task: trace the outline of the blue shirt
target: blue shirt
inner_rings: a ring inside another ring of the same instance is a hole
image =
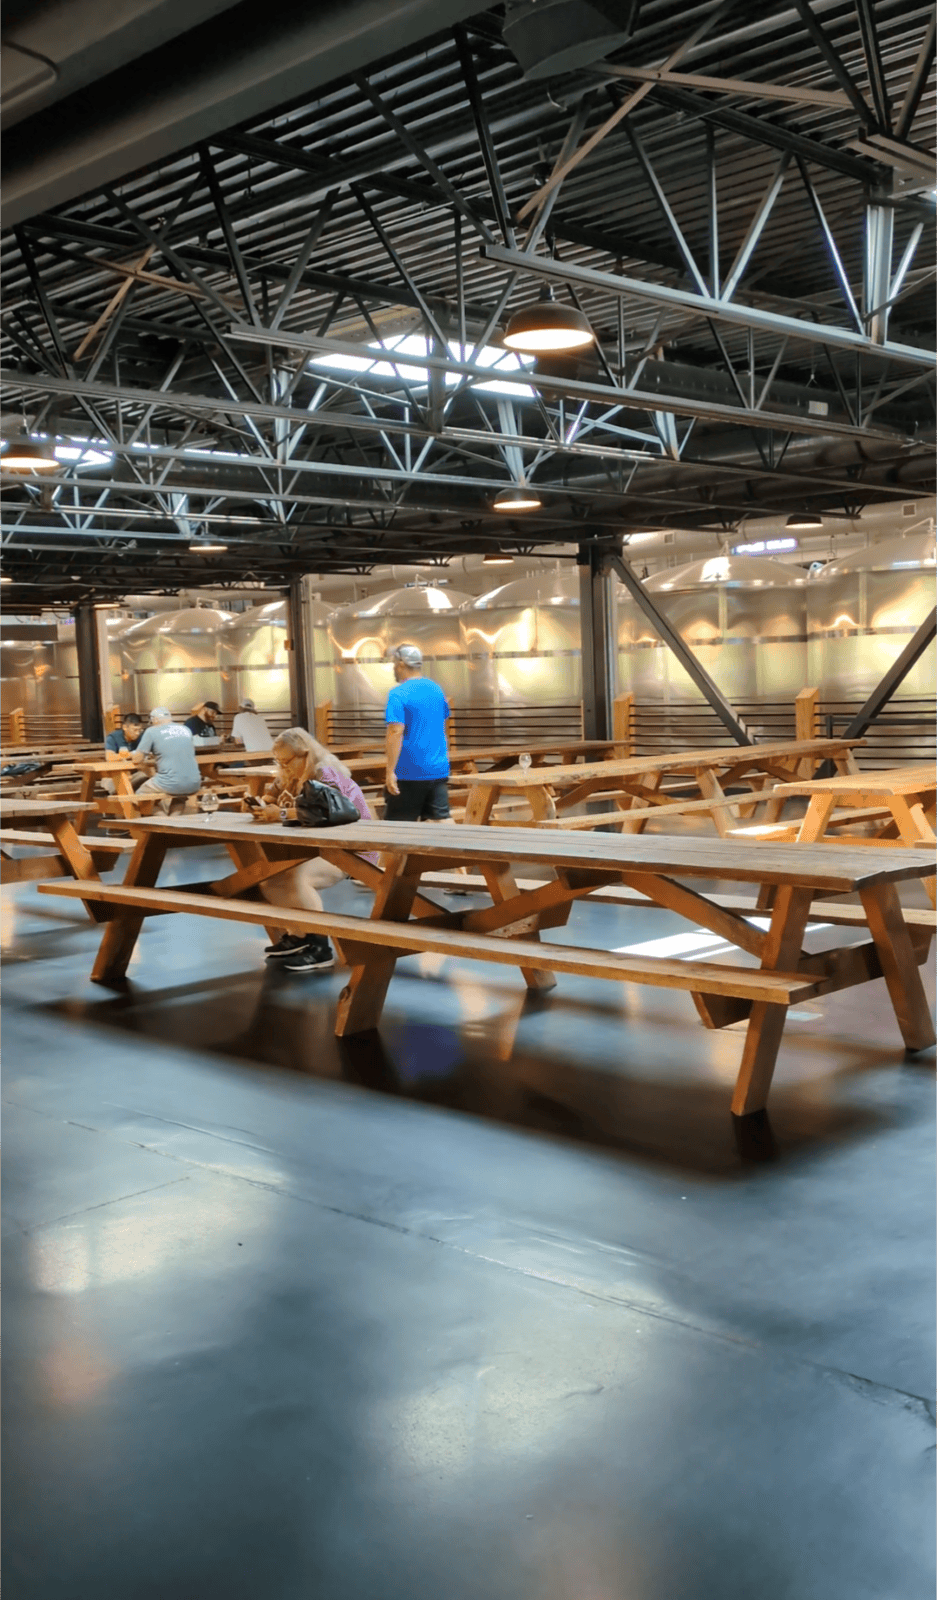
[[[142,733],[135,739],[128,738],[122,730],[118,729],[108,734],[104,743],[104,750],[119,753],[125,749],[132,751],[136,749],[142,737]]]
[[[165,793],[189,795],[201,787],[201,774],[196,759],[193,736],[186,726],[171,722],[150,725],[143,734],[137,746],[138,752],[151,754],[155,758],[157,776]]]
[[[396,770],[397,779],[404,781],[448,779],[450,770],[444,724],[451,713],[443,692],[434,681],[419,676],[396,684],[387,700],[386,723],[404,724],[402,747]]]

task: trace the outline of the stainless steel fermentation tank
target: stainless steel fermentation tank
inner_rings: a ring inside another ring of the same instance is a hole
[[[806,572],[764,557],[717,556],[658,573],[644,581],[646,590],[731,703],[791,701],[807,680]],[[617,601],[620,692],[632,692],[639,703],[704,703],[702,695],[644,615],[622,588]]]
[[[821,699],[844,702],[865,701],[935,604],[935,540],[933,532],[911,534],[868,546],[846,558],[829,563],[807,589],[808,681],[821,687]],[[932,647],[923,655],[896,692],[897,699],[934,697],[935,691],[935,653]]]
[[[423,654],[426,674],[441,686],[453,708],[469,704],[469,667],[459,622],[460,608],[472,597],[448,587],[416,584],[341,606],[332,612],[328,627],[334,663],[334,708],[340,713],[382,712],[395,677],[386,653],[402,644],[416,644]]]
[[[212,607],[189,607],[176,611],[160,613],[126,627],[117,639],[120,656],[121,692],[117,703],[146,712],[163,705],[179,716],[209,698],[223,704],[224,692],[220,631],[232,618],[232,613]]]
[[[288,637],[288,607],[285,599],[260,605],[233,618],[218,631],[222,676],[222,708],[232,715],[245,698],[251,698],[261,712],[291,712]],[[315,705],[322,705],[334,701],[335,673],[328,624],[333,608],[314,598],[307,613],[312,635]]]
[[[59,622],[57,640],[3,640],[0,646],[0,714],[5,720],[10,712],[23,708],[28,723],[41,719],[73,717],[77,721],[80,715],[77,657],[74,622]]]
[[[582,698],[581,643],[578,569],[568,568],[511,581],[468,604],[460,614],[462,641],[469,668],[469,703],[474,707],[486,706],[498,711],[579,704]]]

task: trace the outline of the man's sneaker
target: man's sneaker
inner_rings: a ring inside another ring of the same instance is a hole
[[[336,960],[328,940],[324,938],[315,938],[297,955],[285,963],[284,970],[297,973],[327,972],[336,966]]]
[[[306,948],[308,941],[308,936],[297,936],[286,934],[275,943],[265,947],[265,958],[270,959],[280,959],[297,955]]]

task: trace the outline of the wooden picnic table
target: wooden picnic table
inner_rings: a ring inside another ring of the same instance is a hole
[[[146,915],[177,912],[228,918],[264,925],[270,934],[312,932],[334,938],[351,974],[338,1002],[336,1032],[343,1037],[377,1027],[397,958],[421,950],[519,966],[530,990],[551,988],[557,971],[689,991],[706,1026],[720,1028],[749,1019],[731,1110],[739,1116],[764,1109],[789,1004],[884,976],[905,1044],[915,1051],[934,1043],[934,1029],[919,972],[934,930],[906,922],[895,885],[924,871],[927,861],[920,852],[852,852],[834,845],[783,845],[748,851],[720,839],[554,834],[538,830],[373,822],[320,830],[258,825],[245,815],[206,816],[153,817],[133,824],[137,845],[123,885],[46,885],[42,891],[82,897],[105,927],[91,979],[109,985],[121,984]],[[742,964],[679,960],[540,942],[541,930],[566,925],[573,902],[607,886],[623,884],[730,943],[742,954]],[[264,880],[318,855],[375,892],[371,918],[273,907],[239,898]],[[818,896],[859,893],[871,939],[805,955],[802,948],[812,902]],[[210,882],[178,889],[157,884],[167,850],[209,843],[225,844],[235,871]],[[423,875],[468,866],[481,870],[490,903],[482,909],[448,911],[425,892]],[[722,879],[777,889],[767,933],[705,892],[704,881]],[[514,873],[525,866],[551,870],[550,880],[521,890]],[[359,852],[380,852],[380,865],[364,860]]]
[[[606,754],[611,755],[615,747],[615,741],[560,739],[554,741],[511,745],[497,744],[449,750],[450,770],[453,777],[476,774],[481,764],[490,772],[514,768],[522,754],[530,755],[532,768],[540,768],[553,760],[565,765],[584,759],[601,760]],[[384,750],[351,758],[344,762],[358,783],[383,783],[386,766]]]
[[[920,764],[891,770],[798,781],[781,785],[774,791],[778,797],[807,796],[810,802],[802,820],[783,829],[783,835],[778,828],[739,830],[740,835],[747,833],[757,839],[767,836],[804,843],[833,840],[852,846],[911,847],[925,850],[933,857],[935,842],[935,803],[937,799],[937,767],[933,764]],[[864,823],[873,825],[873,834],[865,837],[840,833],[840,829]],[[935,880],[931,874],[923,880],[931,901],[935,902]]]
[[[864,740],[814,739],[676,752],[661,756],[611,759],[582,764],[478,773],[473,777],[465,811],[465,825],[489,823],[496,802],[512,796],[528,803],[534,824],[564,828],[572,809],[599,794],[610,796],[614,809],[574,819],[573,825],[584,829],[608,825],[639,833],[659,807],[677,813],[695,809],[710,813],[721,836],[728,834],[731,810],[765,801],[770,816],[777,805],[773,792],[765,790],[770,780],[780,781],[815,770],[822,762],[832,759],[840,772],[856,771],[852,750]],[[663,786],[664,778],[683,778],[693,786],[691,794],[677,803]],[[732,799],[726,797],[725,786],[747,782],[749,794]]]
[[[0,881],[3,885],[45,878],[70,875],[77,879],[96,878],[101,870],[107,870],[131,846],[125,841],[82,838],[73,821],[79,812],[79,803],[58,800],[1,798],[0,803]],[[12,847],[41,848],[44,854],[14,857],[9,852]]]
[[[76,769],[81,775],[81,787],[78,799],[81,817],[80,826],[84,826],[86,816],[96,810],[108,812],[112,809],[127,819],[139,817],[141,804],[148,804],[153,797],[146,796],[140,801],[131,781],[134,774],[145,770],[128,758],[115,761],[99,760],[76,763]],[[196,759],[206,784],[211,784],[217,777],[217,766],[241,765],[244,769],[231,777],[253,795],[258,794],[274,772],[267,753],[212,752],[196,752]],[[114,806],[107,801],[96,804],[95,789],[104,778],[110,778],[115,784]]]

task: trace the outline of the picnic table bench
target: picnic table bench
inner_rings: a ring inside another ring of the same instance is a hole
[[[145,917],[152,914],[187,913],[240,920],[276,931],[313,932],[334,938],[351,973],[337,1005],[336,1032],[343,1037],[377,1027],[397,958],[424,951],[519,966],[530,990],[549,989],[557,971],[683,990],[691,993],[704,1024],[718,1029],[748,1019],[732,1110],[742,1116],[765,1107],[789,1004],[884,976],[906,1048],[917,1051],[934,1043],[934,1029],[917,965],[925,959],[934,930],[906,921],[895,885],[928,869],[920,852],[854,853],[840,847],[779,845],[741,851],[732,841],[605,835],[566,835],[538,830],[372,822],[321,830],[256,825],[250,818],[232,815],[155,817],[132,824],[138,842],[123,884],[45,884],[41,892],[77,895],[105,927],[91,979],[109,985],[121,985]],[[741,953],[741,964],[678,960],[541,942],[541,931],[566,925],[574,901],[620,884],[725,939]],[[318,854],[375,892],[371,918],[272,907],[241,898],[266,879]],[[871,939],[807,954],[802,948],[812,903],[818,896],[859,894]],[[182,888],[157,885],[168,848],[202,846],[209,842],[225,844],[236,869],[224,878]],[[449,911],[426,892],[425,875],[463,866],[480,871],[490,903],[484,907]],[[706,879],[776,887],[767,933],[701,890]],[[550,870],[549,880],[522,889],[514,874],[525,866]],[[364,860],[359,852],[380,852],[380,865]]]
[[[78,879],[90,878],[113,866],[120,857],[132,848],[129,841],[81,837],[73,822],[79,808],[75,802],[1,798],[0,803],[0,881],[3,885],[68,875]],[[9,850],[23,847],[42,850],[42,855],[12,856]]]
[[[572,825],[581,829],[612,826],[627,832],[641,832],[656,810],[676,814],[693,809],[710,814],[720,835],[728,835],[731,810],[764,803],[771,820],[783,803],[767,785],[812,771],[825,760],[833,760],[840,772],[856,771],[853,749],[864,740],[816,739],[705,749],[657,756],[602,760],[578,765],[562,765],[538,770],[514,768],[480,773],[473,777],[465,809],[464,824],[473,825],[499,821],[491,815],[497,803],[509,797],[526,800],[536,825],[566,828],[575,807],[599,797],[611,799],[615,808],[576,817]],[[684,779],[691,787],[684,800],[676,800],[664,785],[664,779]],[[749,791],[741,796],[727,797],[725,787],[746,783]]]

